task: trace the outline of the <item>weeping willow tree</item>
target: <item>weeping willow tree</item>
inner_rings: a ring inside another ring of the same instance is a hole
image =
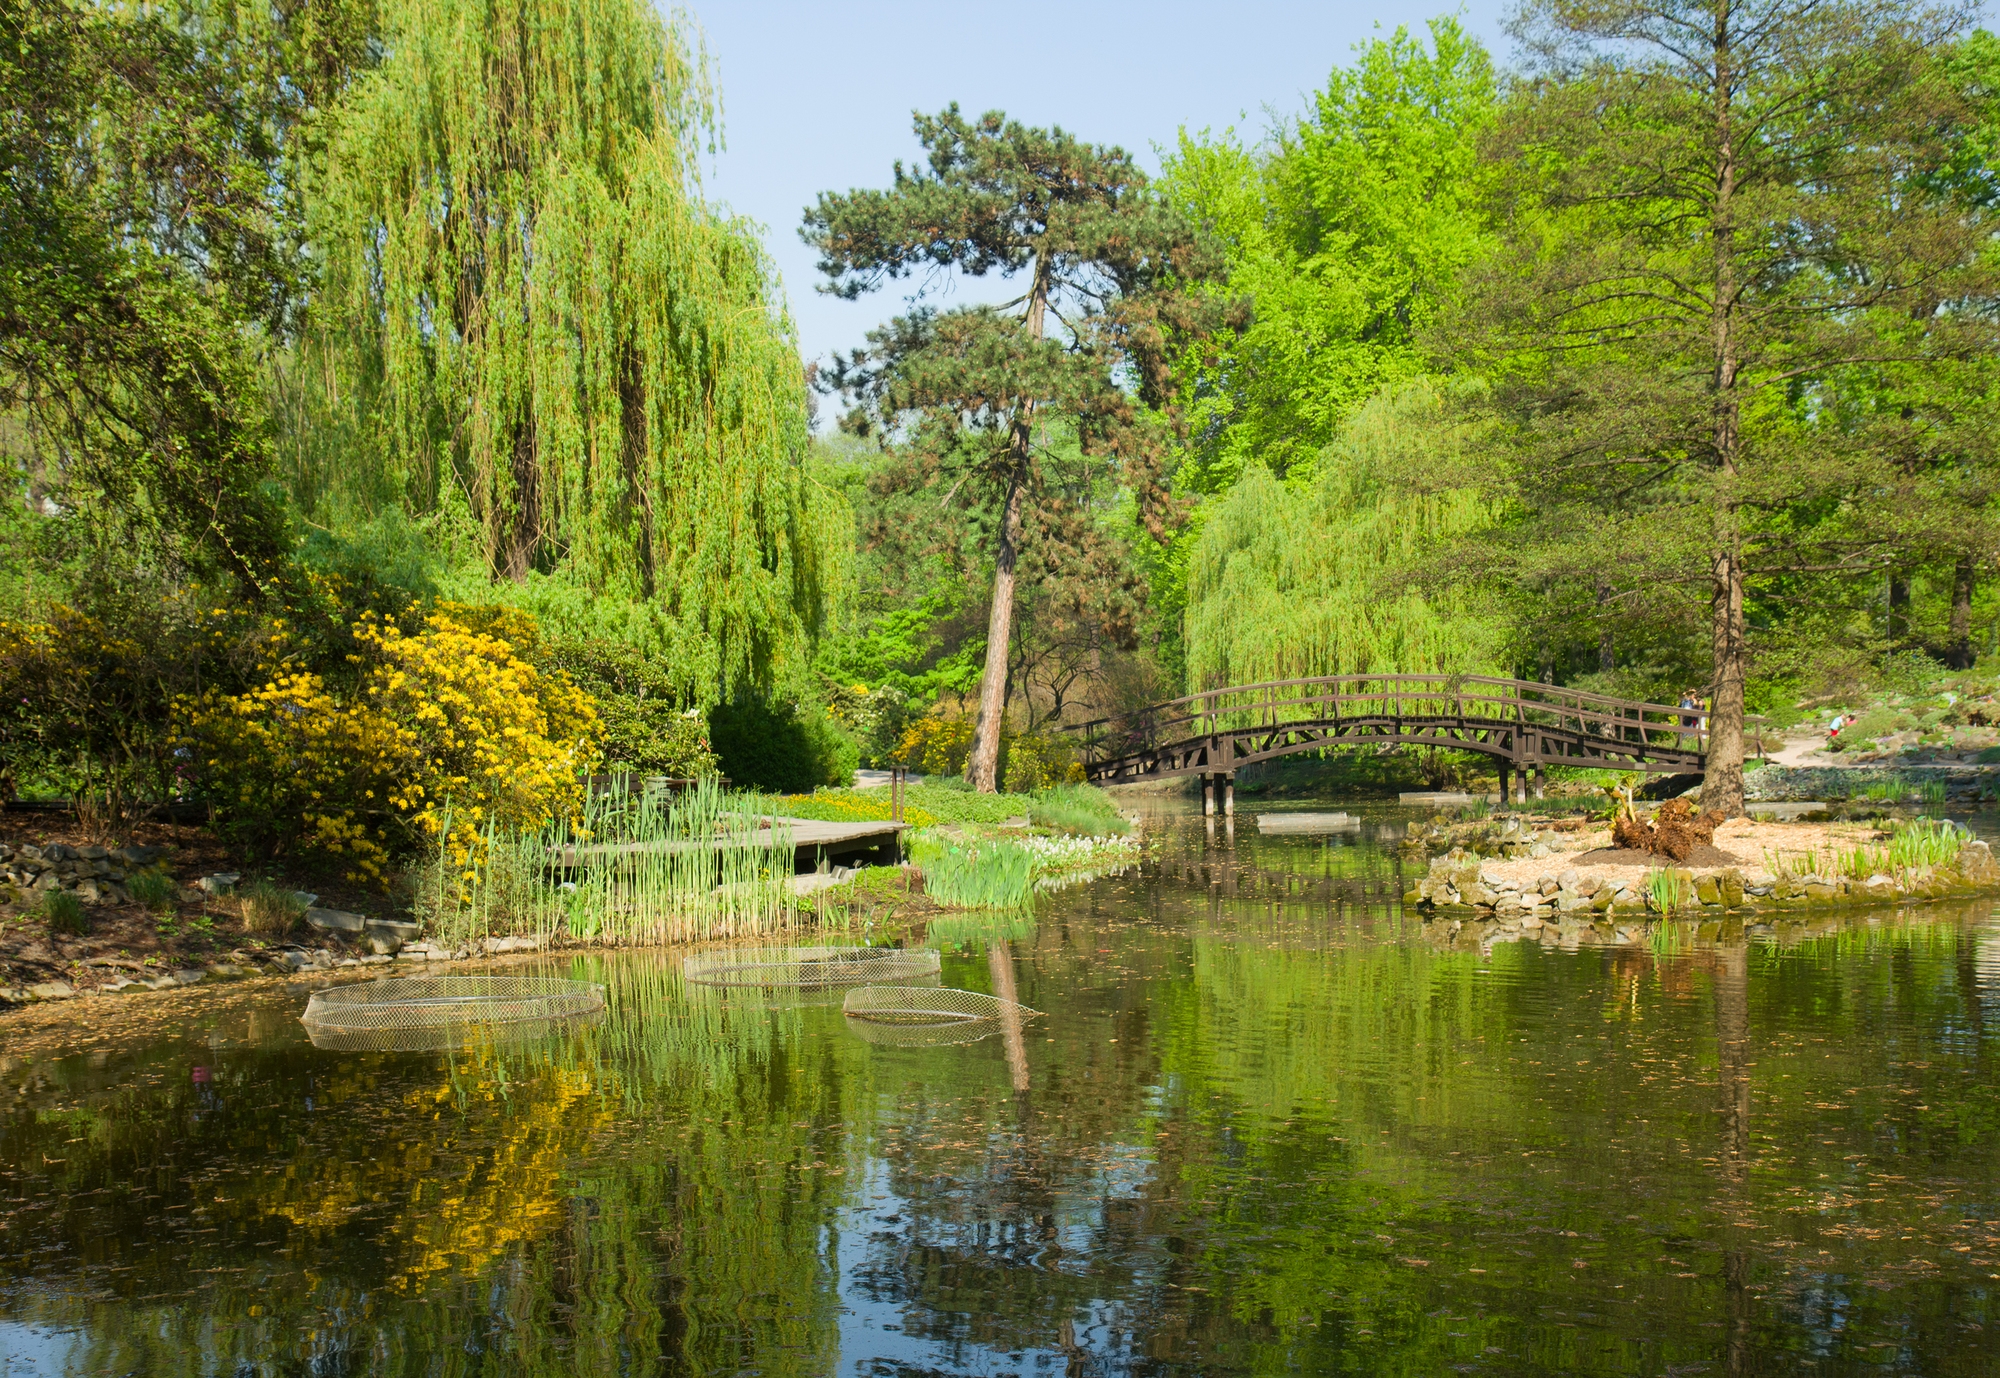
[[[1492,509],[1461,470],[1464,436],[1446,417],[1443,400],[1430,387],[1421,384],[1378,395],[1359,410],[1307,474],[1282,482],[1261,465],[1251,465],[1228,493],[1205,513],[1191,566],[1185,630],[1191,690],[1309,676],[1366,673],[1482,673],[1500,669],[1498,634],[1470,594],[1425,576],[1443,544],[1489,524]]]
[[[369,518],[396,507],[458,543],[495,583],[522,586],[538,574],[566,583],[586,609],[638,608],[704,697],[793,663],[826,616],[849,541],[846,508],[808,472],[805,378],[755,231],[712,212],[700,201],[695,157],[714,126],[705,66],[642,0],[384,0],[378,12],[383,56],[333,110],[311,222],[325,273],[290,388],[294,482],[308,510]]]

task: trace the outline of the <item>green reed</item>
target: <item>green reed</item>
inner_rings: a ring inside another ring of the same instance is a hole
[[[923,872],[925,893],[939,904],[960,908],[1015,909],[1028,907],[1034,891],[1034,859],[1029,850],[1008,840],[951,836],[940,831],[922,830],[909,835],[906,850]]]
[[[1644,883],[1649,900],[1657,911],[1664,914],[1671,914],[1691,904],[1695,897],[1694,888],[1686,875],[1679,871],[1670,869],[1653,869],[1647,873]]]
[[[531,935],[546,942],[557,937],[609,945],[678,942],[778,932],[799,922],[787,882],[793,871],[793,840],[760,796],[724,792],[711,779],[679,794],[631,794],[615,791],[590,797],[576,823],[558,821],[538,830],[507,831],[489,825],[483,835],[485,862],[468,882],[437,853],[419,882],[418,907],[433,934],[453,945],[499,935]]]

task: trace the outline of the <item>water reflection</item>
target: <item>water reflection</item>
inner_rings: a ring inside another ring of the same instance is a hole
[[[1401,912],[1399,862],[1377,840],[1392,818],[1365,815],[1360,833],[1263,837],[1245,820],[1177,824],[1137,873],[1064,893],[1032,915],[932,933],[945,985],[985,991],[1044,1013],[966,1045],[893,1046],[849,1036],[837,996],[686,987],[670,958],[638,953],[509,967],[604,983],[608,1019],[558,1038],[424,1054],[324,1054],[299,1029],[305,987],[93,1005],[94,1027],[58,1036],[17,1021],[0,1032],[0,1353],[28,1371],[185,1374],[496,1373],[1711,1373],[1978,1372],[1988,1360],[1999,1257],[2000,1107],[1993,1075],[2000,932],[1985,904],[1849,916],[1754,935],[1687,932],[1681,951],[1467,941]]]

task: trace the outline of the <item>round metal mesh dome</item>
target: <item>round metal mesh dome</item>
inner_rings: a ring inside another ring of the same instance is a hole
[[[604,987],[591,983],[552,977],[455,975],[438,977],[392,978],[335,987],[312,994],[302,1020],[315,1047],[352,1051],[420,1051],[459,1046],[467,1042],[504,1037],[511,1040],[567,1031],[600,1017],[605,1007]]]
[[[688,981],[705,985],[751,987],[816,987],[857,984],[885,980],[913,980],[940,972],[940,954],[929,949],[914,949],[822,946],[736,949],[697,954],[684,959],[683,973]]]
[[[1038,1012],[1011,1001],[977,992],[941,987],[865,986],[848,992],[842,1009],[850,1019],[884,1025],[914,1027],[947,1027],[981,1021],[996,1021],[1004,1017],[1026,1018],[1036,1016]]]

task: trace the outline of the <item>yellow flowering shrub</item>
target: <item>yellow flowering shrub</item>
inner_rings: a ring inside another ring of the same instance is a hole
[[[1071,738],[1058,732],[1017,733],[1003,726],[1000,749],[1000,779],[1006,792],[1029,793],[1061,784],[1083,782],[1084,773]],[[913,770],[929,775],[963,775],[973,742],[976,721],[970,716],[948,717],[936,711],[908,725],[893,758]]]
[[[487,824],[524,829],[581,813],[585,776],[598,758],[600,736],[595,704],[564,675],[545,672],[518,657],[512,641],[467,625],[448,608],[407,631],[393,618],[364,617],[354,630],[356,675],[346,684],[284,664],[286,629],[274,625],[264,683],[242,694],[208,696],[189,706],[187,740],[207,792],[231,825],[281,847],[291,845],[345,857],[354,879],[383,880],[392,854],[426,841],[443,847],[452,865],[470,878],[483,859],[481,837]]]

